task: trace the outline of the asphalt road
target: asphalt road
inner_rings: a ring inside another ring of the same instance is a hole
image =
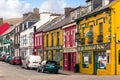
[[[7,63],[3,62],[0,62],[0,80],[120,80],[120,76],[100,76],[92,75],[88,75],[77,73],[78,74],[68,72],[64,72],[60,71],[61,72],[57,74],[43,73],[39,73],[35,70],[30,70],[22,69],[20,66],[16,65],[11,65]]]

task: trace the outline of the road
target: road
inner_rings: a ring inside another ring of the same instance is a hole
[[[22,69],[20,66],[16,65],[11,65],[7,63],[3,62],[0,62],[0,80],[120,80],[120,76],[100,76],[92,75],[88,75],[77,73],[78,74],[74,73],[65,72],[59,71],[61,72],[57,74],[43,73],[39,73],[35,71],[37,70],[30,70]]]

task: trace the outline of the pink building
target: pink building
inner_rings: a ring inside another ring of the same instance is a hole
[[[76,62],[76,51],[77,53],[76,46],[75,38],[76,28],[76,24],[74,23],[72,23],[63,27],[64,40],[63,45],[63,69],[66,70],[70,71],[74,71],[74,69]]]
[[[43,55],[44,49],[44,39],[43,32],[36,32],[38,33],[34,33],[34,54],[36,55],[40,55],[41,57],[45,56]]]

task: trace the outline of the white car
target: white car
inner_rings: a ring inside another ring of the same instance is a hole
[[[41,62],[41,57],[40,56],[32,55],[28,55],[30,56],[26,56],[26,57],[22,59],[22,67],[28,69],[37,68]]]

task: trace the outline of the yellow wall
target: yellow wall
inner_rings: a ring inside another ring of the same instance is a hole
[[[114,46],[113,47],[115,47],[115,44],[114,43],[115,43],[115,39],[116,39],[116,48],[113,48],[114,50],[112,51],[117,54],[112,55],[115,56],[116,55],[116,59],[115,58],[113,58],[114,65],[115,65],[116,62],[116,67],[115,66],[112,66],[113,68],[116,68],[116,74],[119,74],[120,75],[120,64],[118,63],[119,62],[119,59],[118,58],[119,58],[119,55],[118,54],[119,54],[119,50],[120,50],[120,43],[117,41],[120,40],[120,8],[119,8],[120,7],[120,0],[116,0],[118,2],[114,3],[110,8],[111,8],[112,11],[112,38],[113,38],[113,41],[112,42]],[[116,34],[116,37],[113,35]],[[115,61],[115,60],[117,60]],[[114,37],[114,38],[113,37]]]

